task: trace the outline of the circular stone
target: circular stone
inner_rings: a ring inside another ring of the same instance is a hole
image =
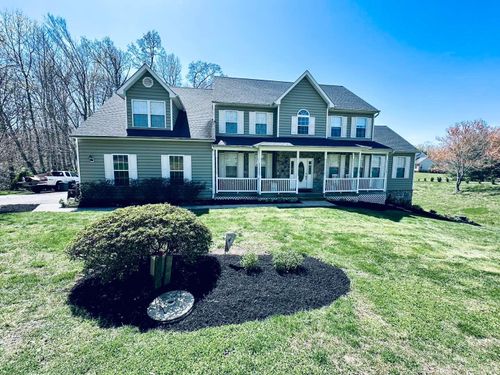
[[[175,322],[187,316],[192,310],[194,303],[194,298],[192,294],[186,291],[175,290],[177,291],[170,291],[162,294],[153,300],[147,309],[147,313],[150,318],[157,321],[168,322]]]

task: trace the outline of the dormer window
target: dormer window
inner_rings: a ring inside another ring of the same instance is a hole
[[[367,118],[363,117],[357,117],[356,120],[356,137],[364,138],[366,135],[367,122]]]
[[[300,134],[309,134],[309,129],[310,115],[309,111],[305,110],[306,109],[302,109],[298,111],[297,116],[297,133]]]
[[[166,128],[166,109],[164,101],[140,100],[132,100],[132,126],[142,128]]]

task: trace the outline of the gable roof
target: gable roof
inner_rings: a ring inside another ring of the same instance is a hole
[[[275,101],[295,83],[291,82],[278,81],[255,79],[227,77],[215,77],[213,85],[213,99],[215,103],[243,104],[261,106],[274,106]],[[344,87],[336,85],[326,85],[320,84],[319,86],[328,97],[333,104],[335,110],[340,110],[366,112],[375,113],[380,111]]]
[[[402,137],[387,126],[381,125],[376,125],[374,128],[373,140],[378,143],[385,145],[391,148],[394,152],[417,153],[419,149],[417,149]]]
[[[300,77],[281,94],[274,102],[276,104],[280,104],[282,99],[300,82],[304,79],[307,79],[312,86],[325,101],[328,105],[329,109],[335,107],[331,100],[328,96],[318,84],[312,76],[309,71],[306,70]]]

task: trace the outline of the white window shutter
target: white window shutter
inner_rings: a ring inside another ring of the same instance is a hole
[[[225,113],[225,110],[219,110],[219,133],[226,133]]]
[[[394,156],[392,158],[392,177],[393,179],[396,178],[397,172],[398,157]]]
[[[355,117],[351,117],[351,138],[355,138],[356,136],[356,124],[357,118]]]
[[[372,128],[372,118],[367,118],[366,127],[365,137],[367,138],[371,138]]]
[[[129,178],[135,180],[138,178],[137,167],[137,156],[134,154],[129,154],[128,157],[129,174]]]
[[[184,179],[190,181],[191,181],[192,177],[192,159],[191,155],[183,155],[183,165]]]
[[[345,167],[346,155],[342,154],[340,157],[340,165],[339,176],[340,178],[344,178],[345,174]]]
[[[237,127],[237,133],[240,134],[244,134],[244,111],[238,111],[237,114],[238,114],[237,119],[238,120]]]
[[[344,116],[340,117],[342,118],[341,137],[346,137],[347,135],[347,125],[348,117]]]
[[[291,119],[291,134],[296,135],[298,132],[298,117],[296,116],[292,116]]]
[[[255,134],[256,132],[256,112],[249,112],[249,134]]]
[[[237,177],[239,178],[243,178],[244,176],[244,154],[240,152],[237,155]]]
[[[272,112],[268,112],[267,115],[267,135],[273,135],[273,123],[274,115]]]
[[[386,156],[381,156],[380,159],[380,178],[384,178],[385,177],[386,161]]]
[[[364,158],[364,176],[362,177],[370,177],[370,170],[369,172],[370,164],[370,157],[369,155],[365,155]]]
[[[113,155],[111,154],[104,154],[104,163],[105,179],[108,180],[114,180],[114,174]]]
[[[218,155],[219,173],[219,177],[226,177],[226,162],[225,153],[220,153],[219,151]]]
[[[268,153],[265,155],[266,159],[266,178],[272,178],[272,154],[270,153]]]
[[[404,178],[409,178],[410,170],[410,165],[411,157],[405,157],[405,163]]]
[[[309,120],[308,135],[315,135],[315,117],[310,117]]]
[[[161,174],[162,178],[167,179],[171,178],[170,177],[170,160],[169,155],[161,155]]]
[[[248,156],[248,168],[249,178],[255,178],[255,169],[256,157],[255,153],[249,153]]]

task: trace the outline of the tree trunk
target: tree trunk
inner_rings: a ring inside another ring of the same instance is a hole
[[[460,190],[460,186],[462,182],[463,176],[462,176],[459,174],[457,174],[455,190],[455,193],[459,193],[461,192]]]

